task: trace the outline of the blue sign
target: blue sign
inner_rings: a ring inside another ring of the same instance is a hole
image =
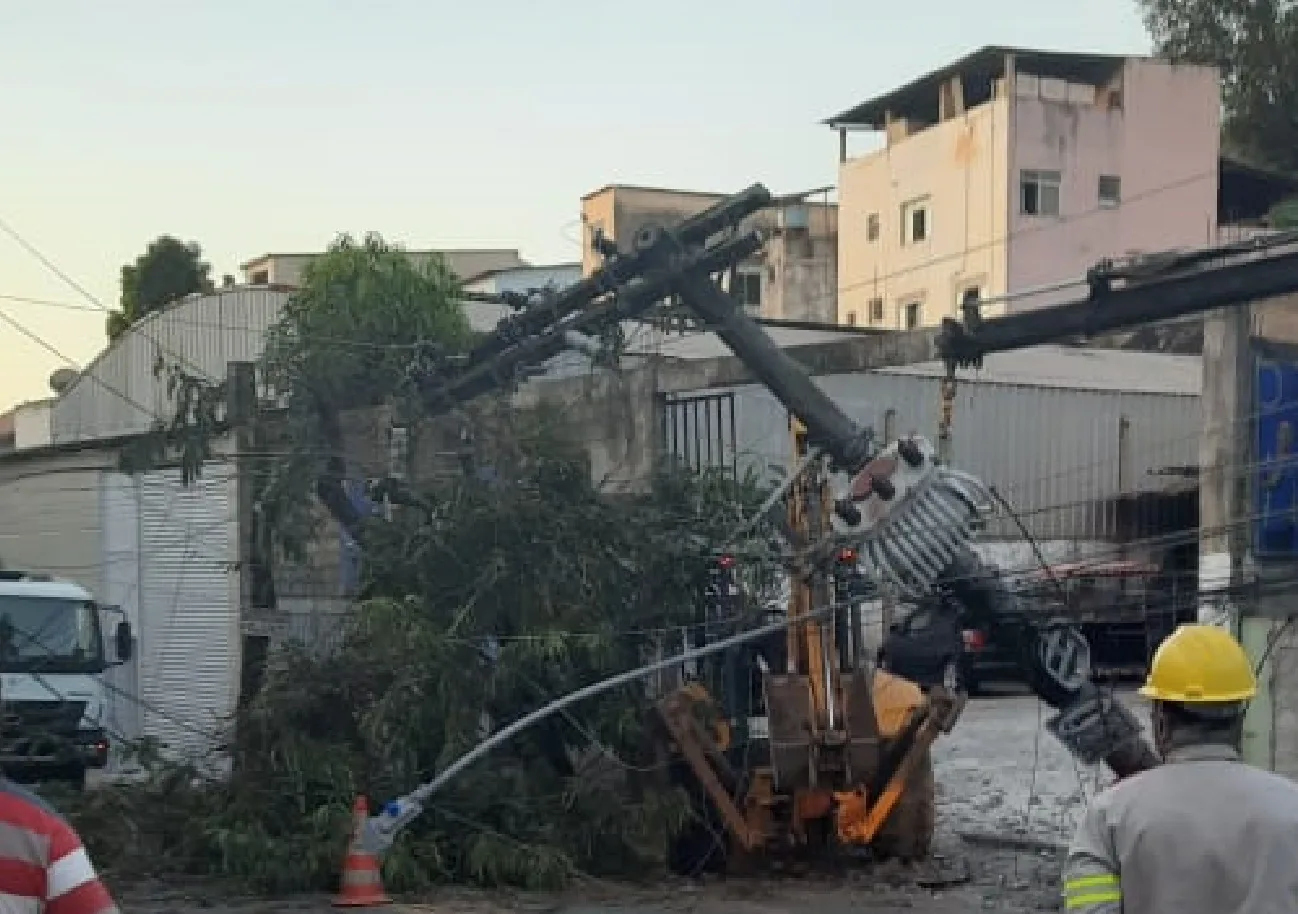
[[[1298,442],[1298,361],[1259,356],[1256,361],[1255,388],[1256,419],[1255,426],[1255,472],[1253,476],[1253,552],[1259,558],[1292,558],[1298,555]]]
[[[359,544],[344,530],[340,530],[340,591],[342,596],[353,596],[359,588],[361,567],[361,550]],[[365,491],[365,482],[361,480],[344,480],[344,489],[353,507],[361,516],[376,515],[381,509],[381,505],[369,498]]]

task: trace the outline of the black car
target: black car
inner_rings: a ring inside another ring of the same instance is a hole
[[[886,634],[878,656],[879,665],[884,669],[924,687],[940,684],[949,689],[975,693],[982,683],[990,679],[1018,679],[1017,667],[988,637],[984,631],[964,627],[957,614],[945,608],[932,605],[921,605],[914,608],[899,622],[892,625]]]

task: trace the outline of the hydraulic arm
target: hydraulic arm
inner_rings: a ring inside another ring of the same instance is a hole
[[[901,597],[920,597],[942,588],[971,616],[1013,645],[1031,688],[1059,713],[1049,722],[1050,731],[1086,764],[1103,760],[1122,778],[1157,764],[1157,757],[1142,738],[1140,725],[1122,705],[1090,681],[1089,644],[1077,628],[1039,625],[1025,606],[1004,585],[996,570],[983,564],[969,546],[973,522],[989,499],[978,480],[938,465],[923,441],[901,442],[875,457],[868,436],[815,384],[806,371],[781,349],[710,280],[689,274],[676,286],[683,302],[701,316],[775,396],[805,425],[809,440],[829,454],[836,468],[852,478],[851,491],[834,506],[846,532],[861,537],[862,552],[874,573],[890,579]]]

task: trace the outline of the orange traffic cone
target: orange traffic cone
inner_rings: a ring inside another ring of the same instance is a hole
[[[392,900],[385,894],[382,884],[379,861],[374,854],[362,850],[356,845],[369,816],[368,803],[364,796],[358,796],[355,801],[353,816],[354,822],[347,853],[343,863],[339,894],[333,899],[333,905],[340,907],[364,907],[390,904]]]

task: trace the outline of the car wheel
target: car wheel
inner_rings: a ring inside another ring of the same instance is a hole
[[[941,683],[944,689],[951,692],[959,692],[964,688],[962,672],[958,661],[954,659],[948,659],[942,668]]]

